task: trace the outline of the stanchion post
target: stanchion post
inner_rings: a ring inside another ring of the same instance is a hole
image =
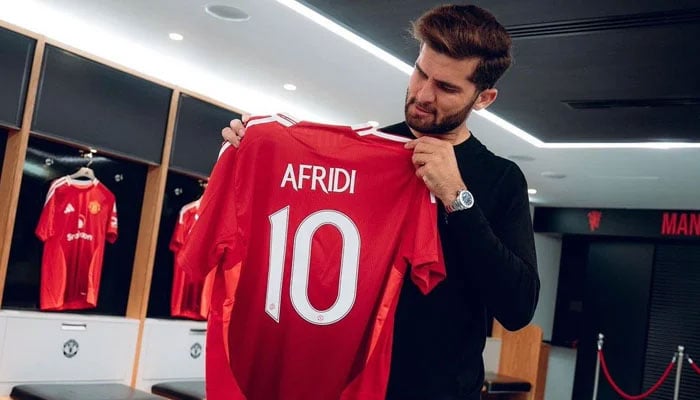
[[[673,400],[679,400],[679,393],[681,377],[683,361],[684,359],[684,346],[678,345],[678,358],[676,376],[674,390],[674,395]]]
[[[598,335],[597,347],[596,360],[596,368],[595,372],[594,381],[593,395],[592,400],[596,400],[597,398],[599,384],[600,370],[600,357],[599,353],[602,349],[604,341],[604,336],[601,332]]]

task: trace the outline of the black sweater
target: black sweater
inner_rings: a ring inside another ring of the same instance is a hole
[[[525,177],[515,163],[495,155],[473,136],[454,148],[461,176],[475,199],[475,205],[470,209],[446,215],[441,206],[438,221],[448,277],[426,296],[422,295],[409,279],[404,282],[396,315],[391,371],[387,400],[478,399],[484,376],[482,355],[487,331],[487,315],[493,315],[506,329],[516,330],[530,323],[538,300],[539,288],[533,232]],[[404,123],[381,129],[386,132],[412,137],[411,132]]]

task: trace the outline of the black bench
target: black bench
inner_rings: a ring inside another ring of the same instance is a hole
[[[156,394],[169,399],[178,400],[205,400],[205,384],[203,380],[198,381],[177,381],[160,383],[152,386],[151,389],[152,393]]]
[[[10,398],[14,400],[163,400],[163,397],[157,396],[153,394],[135,389],[129,386],[121,384],[26,384],[22,385],[14,386],[10,394]]]
[[[483,387],[483,391],[487,393],[528,393],[531,389],[531,383],[515,378],[490,372],[486,372]]]

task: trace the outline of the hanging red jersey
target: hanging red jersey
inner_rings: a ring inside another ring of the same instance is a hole
[[[178,220],[173,233],[169,246],[170,250],[174,253],[174,261],[171,301],[171,316],[182,317],[197,320],[205,320],[207,316],[208,304],[210,294],[205,293],[205,288],[211,290],[211,283],[193,279],[181,268],[177,264],[177,254],[185,243],[194,224],[198,218],[198,212],[200,201],[196,200],[187,204],[180,209]]]
[[[49,189],[35,234],[44,242],[41,277],[40,306],[41,310],[62,310],[94,308],[97,304],[102,268],[105,240],[113,244],[117,238],[117,214],[115,197],[106,187],[96,179],[89,181],[76,180],[67,176],[55,180]]]
[[[405,139],[375,131],[370,127],[355,128],[294,121],[287,117],[279,116],[250,120],[244,140],[234,156],[220,159],[215,168],[230,172],[222,181],[211,178],[208,189],[218,192],[200,209],[200,218],[183,256],[200,276],[217,264],[226,268],[241,265],[228,330],[229,363],[238,389],[228,399],[286,399],[346,399],[379,400],[385,397],[390,361],[394,314],[404,274],[410,272],[413,282],[426,294],[445,277],[436,222],[436,205],[424,183],[415,176],[410,151],[403,147]]]

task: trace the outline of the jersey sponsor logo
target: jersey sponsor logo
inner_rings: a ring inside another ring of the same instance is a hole
[[[75,209],[71,203],[68,203],[65,208],[64,210],[64,214],[68,214],[76,211],[75,210]]]
[[[79,215],[77,223],[77,226],[79,230],[83,228],[85,225],[85,216],[81,214],[82,215]]]
[[[91,234],[86,233],[86,232],[79,231],[75,233],[70,233],[66,234],[66,237],[67,241],[71,242],[71,241],[80,239],[90,241],[94,240],[93,239],[93,235]]]
[[[306,189],[313,191],[320,190],[326,193],[333,192],[337,193],[348,192],[351,194],[355,194],[356,170],[348,170],[341,168],[332,167],[328,168],[321,166],[301,164],[295,165],[289,163],[287,166],[279,187],[284,188],[288,185],[292,187],[295,191]]]
[[[88,206],[88,209],[90,213],[94,215],[99,213],[101,209],[99,202],[95,201],[91,201]]]

